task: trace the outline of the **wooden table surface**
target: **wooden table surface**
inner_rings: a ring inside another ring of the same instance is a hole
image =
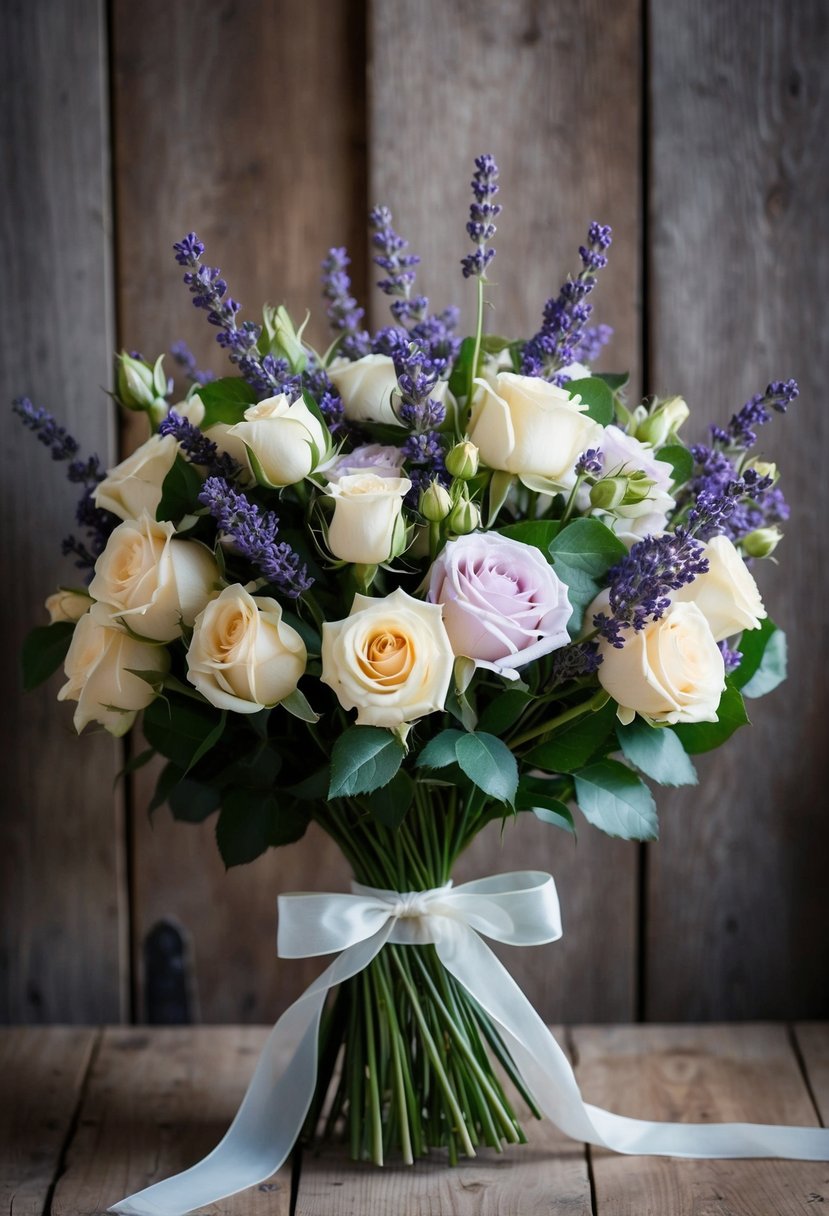
[[[26,1027],[0,1030],[0,1210],[11,1216],[92,1216],[131,1192],[193,1164],[218,1141],[235,1111],[268,1030],[259,1027],[111,1028]],[[491,1216],[779,1216],[829,1213],[829,1164],[769,1161],[692,1161],[619,1156],[570,1141],[547,1122],[529,1122],[530,1144],[496,1154],[489,1150],[451,1171],[440,1157],[412,1168],[354,1165],[336,1147],[292,1163],[269,1182],[208,1208],[215,1216]],[[555,1031],[570,1051],[585,1099],[621,1113],[653,1119],[774,1122],[815,1126],[829,1118],[829,1024],[743,1024],[573,1027]]]

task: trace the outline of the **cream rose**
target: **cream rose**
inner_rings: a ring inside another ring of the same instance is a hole
[[[64,664],[67,681],[58,694],[58,699],[78,701],[74,716],[74,726],[79,734],[89,722],[98,722],[113,735],[121,736],[131,728],[138,712],[150,704],[156,695],[152,686],[133,672],[140,671],[164,673],[169,665],[169,655],[164,647],[138,641],[121,629],[112,625],[106,605],[95,604],[77,623]]]
[[[241,438],[231,433],[231,424],[220,422],[202,430],[205,437],[215,444],[220,453],[226,453],[234,459],[252,479],[252,474],[246,445]],[[198,394],[193,394],[187,400],[172,407],[170,412],[174,412],[201,429],[205,413],[205,407]]]
[[[478,446],[482,460],[490,467],[517,475],[534,475],[542,477],[558,488],[569,489],[575,482],[574,465],[584,450],[601,445],[602,428],[588,417],[578,395],[571,399],[566,391],[541,379],[501,371],[494,378],[494,386],[478,378],[468,438]]]
[[[254,598],[238,583],[224,589],[218,597],[210,602],[197,617],[187,656],[189,680],[208,701],[218,708],[241,713],[254,713],[265,707],[275,705],[294,691],[306,667],[306,648],[299,634],[282,619],[282,609],[277,601],[266,597]]]
[[[651,621],[640,631],[625,630],[623,648],[617,649],[604,640],[599,644],[602,661],[597,673],[600,684],[619,705],[621,720],[630,722],[637,712],[657,722],[672,724],[717,720],[717,709],[725,684],[724,660],[705,617],[694,603],[672,603],[659,620]]]
[[[291,485],[301,481],[324,459],[329,449],[329,438],[321,423],[300,398],[291,402],[285,393],[252,406],[245,411],[244,420],[229,428],[225,434],[227,439],[235,437],[243,441],[251,456],[251,462],[258,476],[260,469],[266,484],[276,487]]]
[[[46,599],[45,605],[50,617],[50,623],[66,622],[70,623],[78,621],[89,609],[93,602],[90,596],[84,592],[64,588],[60,588]]]
[[[190,626],[210,597],[219,578],[219,570],[212,553],[200,542],[174,539],[175,528],[171,522],[156,522],[146,512],[137,520],[128,520],[115,528],[95,566],[95,574],[89,588],[92,597],[108,606],[112,622],[121,622],[137,635],[158,641],[169,641],[180,636],[182,623]]]
[[[356,594],[349,617],[343,620],[323,624],[322,657],[322,681],[330,686],[345,709],[357,708],[357,723],[394,728],[443,708],[454,664],[454,654],[441,618],[441,607],[415,599],[399,588],[382,600]]]
[[[716,641],[721,641],[742,631],[758,628],[767,614],[755,581],[733,543],[724,535],[714,536],[706,545],[703,556],[709,561],[709,571],[672,594],[673,601],[694,603],[706,618]]]
[[[178,443],[174,436],[153,435],[130,456],[110,470],[104,480],[98,484],[93,494],[96,505],[111,512],[123,520],[136,519],[144,510],[154,517],[161,499],[163,481],[174,464],[178,450]]]
[[[344,359],[336,359],[327,370],[328,376],[341,396],[346,418],[354,422],[369,422],[401,425],[395,409],[400,403],[397,376],[392,358],[386,355],[370,354],[352,362]],[[429,396],[443,405],[447,396],[448,382],[438,381]]]
[[[344,561],[369,565],[385,562],[400,552],[403,528],[401,515],[404,496],[411,490],[412,482],[405,478],[391,478],[369,473],[356,473],[343,476],[327,486],[326,493],[334,499],[334,514],[328,528],[328,547],[334,556]]]

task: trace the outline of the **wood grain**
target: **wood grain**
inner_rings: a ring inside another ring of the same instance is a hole
[[[0,732],[3,742],[2,848],[0,866],[0,1021],[92,1021],[121,1018],[125,1007],[126,953],[122,809],[112,781],[120,765],[119,746],[103,732],[75,739],[70,706],[55,703],[59,675],[32,694],[22,694],[19,650],[30,627],[49,622],[42,603],[58,584],[78,585],[83,576],[60,553],[60,539],[73,529],[78,487],[69,485],[44,448],[7,411],[13,397],[25,395],[54,412],[78,439],[85,454],[113,455],[113,425],[103,387],[110,381],[112,314],[110,287],[106,54],[103,2],[71,7],[57,0],[36,4],[4,5],[0,68],[4,82],[0,118],[7,165],[0,200],[4,285],[0,298],[0,394],[6,422],[0,453],[0,508],[3,520],[3,569]]]
[[[732,1025],[577,1028],[573,1035],[577,1056],[577,1075],[586,1101],[632,1117],[685,1122],[747,1121],[814,1126],[817,1120],[785,1027],[759,1024]],[[758,1216],[759,1212],[787,1216],[810,1214],[829,1188],[829,1167],[826,1163],[762,1160],[688,1160],[624,1156],[593,1149],[591,1154],[597,1210],[603,1216],[640,1216],[648,1212],[685,1216]]]
[[[379,1169],[349,1160],[344,1150],[327,1149],[319,1155],[304,1154],[296,1205],[296,1216],[374,1216],[429,1216],[438,1212],[445,1216],[590,1216],[592,1209],[585,1147],[565,1137],[548,1120],[536,1121],[519,1101],[515,1109],[528,1136],[528,1144],[508,1147],[501,1155],[484,1148],[475,1159],[463,1159],[457,1168],[449,1168],[444,1152],[437,1151],[432,1159],[419,1161],[412,1168],[392,1163]]]
[[[370,200],[391,206],[397,226],[423,260],[418,282],[436,308],[460,303],[468,332],[474,292],[460,274],[459,259],[468,250],[465,229],[474,156],[489,150],[499,164],[502,205],[491,275],[494,313],[487,322],[489,331],[513,336],[537,329],[543,303],[578,264],[578,247],[592,218],[612,224],[615,233],[610,263],[595,294],[597,320],[612,322],[617,332],[602,366],[631,368],[634,394],[639,391],[640,127],[640,6],[637,0],[614,4],[547,5],[530,0],[400,0],[370,4]],[[511,950],[504,958],[544,1017],[556,1020],[629,1018],[635,1013],[638,849],[605,837],[582,823],[578,846],[552,829],[523,817],[500,838],[497,825],[476,842],[457,872],[467,878],[528,864],[551,869],[560,886],[566,935],[553,954]],[[374,292],[373,323],[386,323],[385,298]]]
[[[285,303],[300,321],[307,306],[314,310],[308,335],[326,341],[319,291],[319,262],[331,245],[348,243],[353,256],[355,289],[363,293],[365,259],[364,20],[358,0],[252,0],[219,4],[204,0],[172,6],[161,0],[136,5],[117,0],[113,7],[114,86],[119,336],[124,345],[153,355],[184,337],[203,364],[222,374],[231,371],[203,314],[193,309],[172,256],[171,243],[194,228],[207,245],[206,261],[221,265],[233,295],[243,302],[243,316],[255,318],[264,302]],[[136,783],[133,835],[135,903],[133,950],[141,1015],[141,942],[159,918],[178,922],[192,949],[198,1009],[204,1021],[262,1021],[274,1018],[319,969],[314,963],[279,964],[275,956],[276,893],[289,887],[341,888],[347,875],[334,847],[318,837],[225,875],[209,823],[200,829],[173,823],[164,808],[150,827],[145,814],[153,774],[143,770]]]
[[[829,433],[823,382],[829,354],[829,333],[813,303],[829,292],[829,248],[814,235],[823,226],[829,177],[829,146],[824,136],[829,109],[829,11],[820,2],[696,5],[673,0],[652,7],[651,62],[652,193],[650,199],[652,388],[684,394],[698,420],[696,438],[707,420],[721,423],[770,380],[796,375],[802,394],[785,419],[776,416],[762,435],[757,452],[778,462],[793,513],[778,565],[759,563],[755,571],[771,616],[789,632],[790,679],[766,700],[748,706],[754,724],[700,766],[700,788],[663,797],[662,841],[649,852],[645,1015],[660,1020],[753,1017],[822,1017],[829,1008],[829,884],[826,880],[829,823],[823,809],[827,781],[825,647],[825,610],[829,584],[825,526],[829,489],[823,466]]]
[[[810,1089],[816,1103],[821,1122],[825,1126],[829,1126],[829,1024],[816,1022],[797,1024],[794,1029],[797,1046],[803,1060]]]
[[[80,1112],[77,1130],[67,1153],[66,1167],[56,1187],[50,1216],[82,1216],[101,1211],[135,1191],[189,1167],[209,1152],[224,1134],[237,1109],[268,1033],[264,1028],[202,1027],[193,1029],[106,1029]],[[266,1207],[270,1216],[288,1216],[290,1205],[290,1169],[286,1166],[267,1183],[221,1202],[224,1216],[247,1216]]]
[[[70,1136],[84,1081],[99,1032],[90,1029],[54,1027],[17,1027],[3,1030],[0,1036],[0,1074],[3,1080],[3,1100],[0,1104],[0,1203],[7,1216],[42,1216],[50,1189],[58,1172],[65,1143]]]

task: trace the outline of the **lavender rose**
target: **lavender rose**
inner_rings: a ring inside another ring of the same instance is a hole
[[[381,477],[395,479],[400,477],[404,459],[404,455],[401,449],[392,445],[370,444],[356,447],[353,451],[342,453],[325,471],[330,483],[338,482],[341,477],[362,472],[369,472]]]
[[[492,532],[466,535],[449,542],[431,567],[428,600],[443,605],[443,620],[455,654],[473,658],[477,664],[510,678],[518,678],[515,669],[570,642],[566,626],[571,613],[567,589],[538,549]]]

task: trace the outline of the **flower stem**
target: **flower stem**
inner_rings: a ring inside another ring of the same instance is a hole
[[[475,341],[469,375],[467,399],[467,409],[471,406],[474,384],[474,380],[477,375],[480,356],[483,332],[484,288],[483,278],[480,274],[477,278],[477,308]]]
[[[509,745],[512,749],[535,738],[551,733],[563,724],[587,713],[599,710],[610,700],[609,695],[604,690],[600,690],[589,699],[564,711],[559,715],[508,740]]]

